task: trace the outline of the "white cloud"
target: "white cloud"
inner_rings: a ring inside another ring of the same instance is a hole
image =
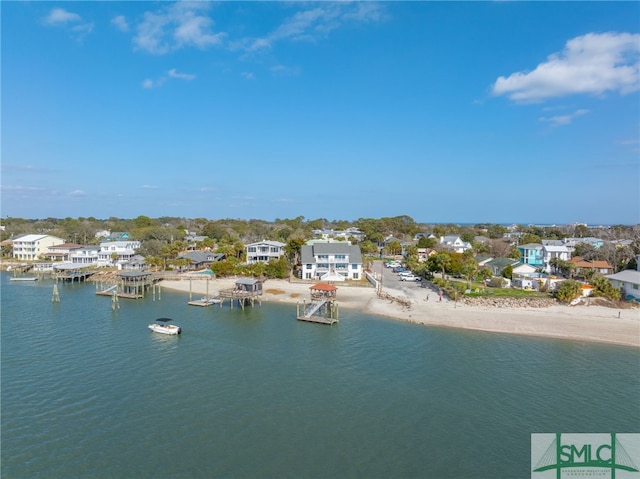
[[[82,21],[81,16],[75,13],[69,12],[61,8],[54,8],[45,19],[45,23],[52,25],[64,25],[70,23]]]
[[[564,115],[558,115],[550,117],[541,117],[539,121],[545,122],[549,122],[554,127],[567,125],[571,123],[575,118],[588,114],[589,110],[584,109],[580,109],[570,114]]]
[[[142,87],[146,89],[155,88],[153,87],[157,86],[153,80],[151,79],[145,79],[142,83]]]
[[[244,79],[248,80],[252,80],[255,78],[253,72],[242,72],[241,75]]]
[[[133,40],[137,48],[155,54],[164,54],[188,46],[203,48],[222,43],[225,33],[212,33],[213,20],[204,14],[210,7],[209,2],[179,2],[154,12],[145,12],[143,21],[137,26],[137,33]]]
[[[129,30],[129,25],[124,15],[119,15],[113,18],[112,17],[111,24],[113,25],[120,30],[124,32],[130,31]]]
[[[192,80],[196,78],[196,75],[192,74],[183,73],[179,73],[176,69],[172,69],[168,71],[168,73],[169,77],[187,80]]]
[[[87,193],[85,191],[81,190],[74,190],[69,193],[69,196],[78,197],[82,197],[87,196]]]
[[[505,95],[514,101],[529,102],[541,101],[549,98],[580,94],[600,95],[608,91],[613,91],[625,94],[638,90],[640,86],[640,34],[620,33],[591,33],[571,39],[567,42],[563,51],[549,56],[546,62],[539,64],[532,72],[517,72],[506,77],[500,76],[493,85],[493,94],[498,95]]]
[[[234,48],[253,52],[271,48],[276,43],[283,40],[294,41],[316,41],[322,37],[326,37],[328,33],[350,22],[358,22],[377,21],[382,18],[382,12],[380,4],[364,2],[334,2],[330,3],[323,3],[319,6],[312,9],[297,12],[286,20],[270,33],[263,37],[250,39],[244,39],[233,44]]]
[[[158,189],[159,187],[157,186],[145,184],[140,187],[142,189]]]
[[[54,8],[45,19],[44,22],[49,25],[53,26],[68,27],[71,32],[77,41],[82,42],[87,35],[93,31],[94,25],[93,23],[84,22],[81,16],[75,13],[67,11],[61,8]]]

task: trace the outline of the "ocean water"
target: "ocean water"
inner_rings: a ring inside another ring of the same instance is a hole
[[[530,478],[530,437],[534,432],[640,432],[640,353],[637,348],[426,327],[341,309],[339,324],[328,326],[296,321],[296,306],[263,303],[252,308],[187,306],[187,294],[162,290],[161,297],[120,301],[120,308],[112,311],[111,298],[96,295],[94,284],[59,284],[60,303],[52,302],[53,281],[11,282],[7,273],[1,273],[1,478]],[[184,329],[182,336],[166,337],[147,330],[154,318],[167,316]]]

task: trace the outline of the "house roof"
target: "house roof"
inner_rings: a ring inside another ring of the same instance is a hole
[[[81,248],[86,245],[82,245],[74,243],[62,243],[64,244],[55,245],[48,247],[51,249],[74,249]]]
[[[543,245],[543,249],[546,251],[551,252],[563,252],[568,253],[569,251],[566,245]]]
[[[303,264],[315,263],[315,255],[326,254],[341,254],[348,255],[348,259],[349,263],[362,263],[362,257],[360,248],[345,242],[333,242],[331,243],[315,243],[311,245],[303,245],[301,249],[301,260]]]
[[[247,246],[267,245],[272,246],[283,247],[287,244],[276,241],[264,240],[262,241],[248,244]]]
[[[617,273],[605,276],[606,278],[633,284],[640,285],[640,271],[634,270],[624,270]]]
[[[592,260],[594,261],[586,260],[581,257],[574,257],[568,261],[573,264],[578,268],[583,268],[606,269],[614,269],[606,260]]]
[[[182,253],[178,256],[181,258],[186,258],[190,260],[194,263],[201,263],[217,261],[223,256],[222,254],[210,253],[199,251],[190,251],[188,252]]]
[[[512,258],[495,258],[485,263],[485,266],[489,267],[493,269],[497,268],[501,271],[509,265],[515,265],[519,263],[519,261]]]
[[[537,250],[542,249],[542,244],[538,243],[529,243],[527,244],[518,246],[518,249],[535,249]]]
[[[32,242],[37,241],[50,236],[50,237],[55,238],[57,238],[49,235],[33,234],[26,234],[26,235],[15,238],[14,237],[14,242]]]
[[[333,291],[337,290],[337,287],[333,285],[325,283],[319,283],[309,287],[313,290],[326,291]]]
[[[563,241],[562,240],[546,239],[542,239],[541,242],[543,246],[560,246],[564,245]]]

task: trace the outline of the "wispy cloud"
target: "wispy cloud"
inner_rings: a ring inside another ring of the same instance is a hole
[[[242,72],[241,75],[244,79],[251,80],[253,80],[255,77],[253,72]]]
[[[117,17],[112,18],[111,23],[113,25],[121,31],[125,32],[129,32],[130,28],[125,16],[121,15],[115,16]]]
[[[301,71],[299,67],[288,67],[282,64],[278,64],[271,67],[270,69],[271,73],[275,76],[295,76],[299,75]]]
[[[379,21],[383,16],[382,6],[378,3],[360,2],[334,2],[324,3],[314,8],[297,12],[283,22],[271,32],[263,37],[253,38],[246,38],[231,44],[232,48],[251,52],[255,52],[272,48],[277,42],[286,41],[298,42],[302,41],[313,42],[325,37],[332,31],[349,23]]]
[[[45,189],[46,188],[29,186],[17,185],[0,185],[0,190],[6,191],[19,192],[33,192],[44,191]]]
[[[173,78],[183,80],[190,81],[196,78],[196,74],[181,73],[174,69],[170,69],[167,74],[160,77],[156,79],[147,78],[142,82],[141,86],[146,89],[150,89],[159,87],[166,83],[167,79]]]
[[[53,8],[44,20],[46,24],[53,25],[65,25],[71,23],[78,22],[82,20],[81,16],[75,13],[67,11],[61,8]]]
[[[93,31],[94,24],[90,22],[85,22],[80,15],[61,8],[53,8],[50,12],[44,19],[44,23],[51,26],[62,27],[68,28],[76,40],[81,42],[87,35]]]
[[[142,189],[159,189],[159,186],[145,184],[140,187]]]
[[[142,21],[137,27],[137,33],[133,40],[136,48],[155,54],[161,55],[188,46],[203,48],[220,44],[225,36],[225,33],[216,33],[212,32],[213,20],[205,14],[210,8],[210,2],[179,2],[163,8],[155,12],[146,12]]]
[[[162,78],[155,80],[147,78],[141,83],[142,88],[146,89],[150,89],[159,87],[164,83],[165,79],[163,78]]]
[[[539,64],[532,72],[517,72],[506,77],[500,76],[494,84],[492,90],[495,95],[504,95],[515,101],[524,102],[536,102],[555,97],[561,97],[576,94],[600,95],[608,91],[612,91],[626,94],[640,89],[640,34],[608,32],[610,33],[591,33],[571,39],[567,42],[563,51],[549,56],[546,62]]]
[[[196,78],[196,75],[192,74],[183,73],[179,73],[176,69],[172,69],[168,71],[168,76],[174,78],[186,80],[192,80]]]
[[[76,197],[83,197],[87,196],[87,193],[85,191],[81,190],[77,189],[79,190],[74,190],[69,193],[69,196]]]
[[[564,115],[558,115],[550,117],[540,117],[540,122],[549,122],[554,127],[562,126],[570,124],[574,119],[589,113],[589,110],[583,109],[579,109],[572,113]]]

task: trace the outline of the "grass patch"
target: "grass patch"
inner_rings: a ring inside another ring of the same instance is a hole
[[[285,294],[285,291],[280,289],[267,289],[266,288],[265,293],[273,295],[280,295]]]

